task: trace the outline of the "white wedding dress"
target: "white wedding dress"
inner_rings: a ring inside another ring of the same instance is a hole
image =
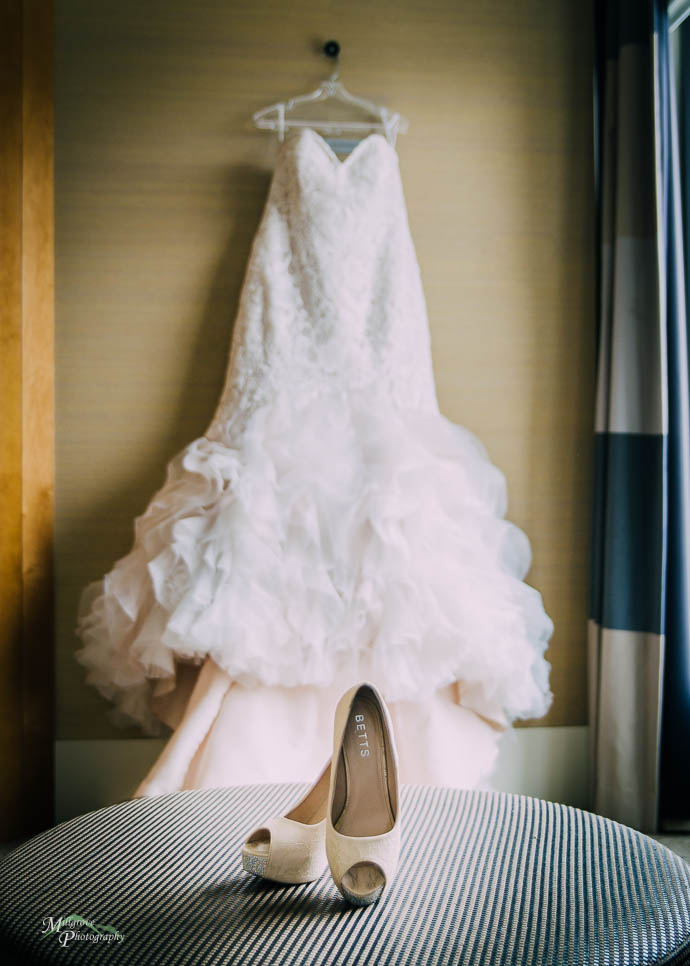
[[[133,550],[83,593],[77,628],[84,645],[76,657],[88,670],[87,681],[113,702],[116,723],[138,722],[149,734],[161,733],[161,720],[176,730],[137,794],[211,785],[312,779],[329,753],[332,710],[341,692],[358,680],[374,680],[389,702],[401,747],[401,780],[474,785],[492,770],[498,734],[514,719],[543,716],[551,701],[545,650],[553,628],[538,591],[523,582],[530,564],[530,544],[522,531],[506,520],[506,481],[476,437],[440,414],[435,392],[425,298],[408,222],[396,150],[381,134],[369,134],[342,162],[321,135],[306,127],[281,142],[264,211],[251,249],[238,308],[225,387],[208,430],[169,462],[166,481],[136,521]]]

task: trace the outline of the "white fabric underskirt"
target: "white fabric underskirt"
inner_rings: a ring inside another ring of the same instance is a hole
[[[173,699],[168,695],[152,702],[157,714],[175,729],[160,756],[133,794],[136,798],[187,789],[272,782],[313,782],[331,753],[334,710],[347,682],[335,682],[329,687],[304,686],[290,687],[260,685],[249,688],[235,682],[209,657],[201,668],[185,667]],[[389,703],[399,755],[401,782],[476,788],[486,782],[495,764],[498,742],[503,729],[457,703],[456,687],[452,685],[438,691],[425,703],[401,701]]]

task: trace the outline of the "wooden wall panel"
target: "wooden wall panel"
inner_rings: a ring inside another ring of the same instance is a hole
[[[0,825],[8,838],[19,820],[20,804],[16,791],[21,786],[22,758],[17,752],[22,738],[21,663],[22,581],[22,463],[21,250],[21,9],[18,3],[4,2],[0,6],[0,130],[4,133],[0,143],[0,249],[0,287],[2,302],[0,312],[0,535],[0,591],[2,602],[0,625],[0,738],[4,759],[0,784]]]
[[[2,1],[0,5],[0,279],[0,531],[0,741],[2,769],[0,780],[0,837],[7,838],[31,833],[52,824],[53,804],[54,712],[53,585],[54,369],[53,342],[53,264],[54,260],[53,175],[52,5],[44,0]]]
[[[163,480],[166,461],[207,427],[220,392],[243,273],[265,198],[276,151],[275,137],[253,128],[252,111],[318,84],[330,67],[317,51],[332,36],[342,44],[341,77],[348,88],[399,109],[412,123],[398,143],[409,218],[425,285],[440,403],[446,415],[477,433],[508,478],[510,518],[527,530],[535,559],[528,580],[540,589],[557,627],[549,653],[556,701],[544,724],[582,724],[585,720],[585,643],[591,461],[594,337],[591,100],[592,13],[588,4],[541,0],[459,3],[455,0],[296,0],[290,4],[269,0],[59,0],[57,25],[57,564],[59,735],[63,738],[123,736],[105,722],[105,703],[83,683],[83,670],[74,660],[76,607],[82,586],[106,572],[131,546],[133,520]]]

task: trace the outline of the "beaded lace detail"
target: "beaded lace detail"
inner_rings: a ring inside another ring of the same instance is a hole
[[[437,411],[426,308],[421,279],[408,225],[396,150],[377,132],[362,140],[342,162],[326,141],[309,127],[285,138],[247,267],[235,328],[226,384],[207,437],[226,440],[246,425],[248,415],[283,392],[296,393],[303,399],[318,399],[337,393],[364,390],[385,393],[400,407]]]

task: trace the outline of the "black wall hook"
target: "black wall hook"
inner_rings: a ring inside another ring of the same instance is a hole
[[[324,45],[323,49],[323,53],[328,57],[333,58],[337,58],[340,52],[340,46],[337,41],[333,40],[328,40]]]

